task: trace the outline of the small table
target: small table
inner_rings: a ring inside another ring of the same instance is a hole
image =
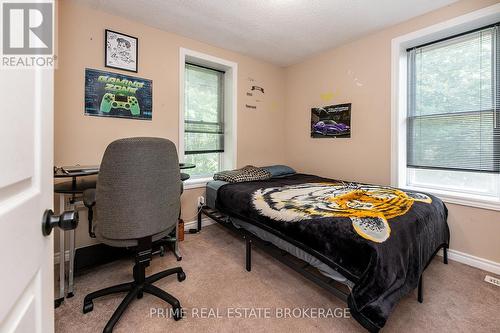
[[[62,213],[65,209],[65,195],[71,195],[70,204],[73,210],[76,203],[76,196],[82,194],[86,189],[96,188],[97,176],[99,172],[98,168],[94,168],[86,171],[83,167],[82,170],[64,172],[62,168],[54,168],[54,178],[71,178],[71,181],[62,182],[54,184],[54,193],[59,194],[60,202],[59,211]],[[59,306],[66,296],[65,293],[65,234],[61,233],[59,239],[59,266],[59,297],[55,302],[56,307]],[[74,267],[75,245],[75,230],[69,230],[69,260],[68,283],[68,289],[67,298],[74,296]],[[179,169],[188,169],[195,168],[195,165],[190,163],[179,163]],[[174,252],[177,258],[180,258],[178,247],[178,243],[176,240]],[[190,178],[190,174],[181,173],[181,180],[184,181]]]
[[[181,170],[184,169],[190,169],[195,168],[195,164],[187,163],[179,163],[179,167]],[[181,171],[181,181],[184,181],[189,179],[190,177],[190,175],[186,173],[182,173]]]
[[[179,163],[179,168],[182,169],[191,169],[196,167],[196,165],[191,163]]]

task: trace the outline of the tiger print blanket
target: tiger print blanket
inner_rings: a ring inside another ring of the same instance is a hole
[[[438,249],[449,243],[449,231],[447,223],[447,209],[442,201],[431,195],[388,187],[338,181],[305,174],[297,174],[281,178],[224,185],[218,190],[216,208],[225,214],[245,220],[279,236],[313,255],[341,273],[355,284],[348,298],[348,305],[354,318],[369,331],[377,331],[382,328],[397,302],[418,286],[419,277]]]

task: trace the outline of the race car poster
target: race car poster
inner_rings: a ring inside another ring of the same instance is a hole
[[[152,80],[139,78],[121,74],[91,69],[85,69],[85,115],[135,119],[148,120],[152,120]]]
[[[320,107],[311,109],[311,138],[351,138],[351,103],[347,104],[342,104]]]

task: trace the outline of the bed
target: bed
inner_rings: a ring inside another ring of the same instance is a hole
[[[422,302],[422,273],[440,248],[446,252],[449,244],[449,229],[447,223],[447,210],[442,201],[432,195],[382,186],[341,181],[304,174],[289,174],[264,180],[234,183],[215,181],[207,183],[206,204],[201,210],[199,217],[204,214],[243,236],[247,241],[246,269],[251,269],[251,241],[257,242],[277,258],[347,302],[352,316],[368,331],[377,332],[383,327],[397,302],[418,287],[418,299]],[[299,262],[285,261],[284,254],[288,254]],[[312,274],[310,267],[321,274]],[[338,288],[339,283],[346,287]]]

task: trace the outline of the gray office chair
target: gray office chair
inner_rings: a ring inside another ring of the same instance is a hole
[[[84,300],[83,313],[93,311],[93,300],[98,297],[121,292],[127,292],[126,296],[115,311],[103,331],[110,333],[130,303],[136,298],[141,299],[144,292],[154,295],[172,305],[173,319],[178,320],[182,317],[181,305],[176,298],[159,288],[153,285],[154,282],[169,275],[176,274],[179,282],[183,281],[186,277],[181,267],[172,268],[146,277],[145,270],[152,258],[152,243],[168,235],[176,226],[180,208],[180,192],[181,184],[177,153],[174,144],[169,140],[157,138],[128,138],[112,142],[106,149],[100,169],[95,196],[95,209],[96,213],[95,234],[102,243],[116,247],[132,247],[136,249],[135,264],[133,268],[133,281],[106,288],[87,295]]]

